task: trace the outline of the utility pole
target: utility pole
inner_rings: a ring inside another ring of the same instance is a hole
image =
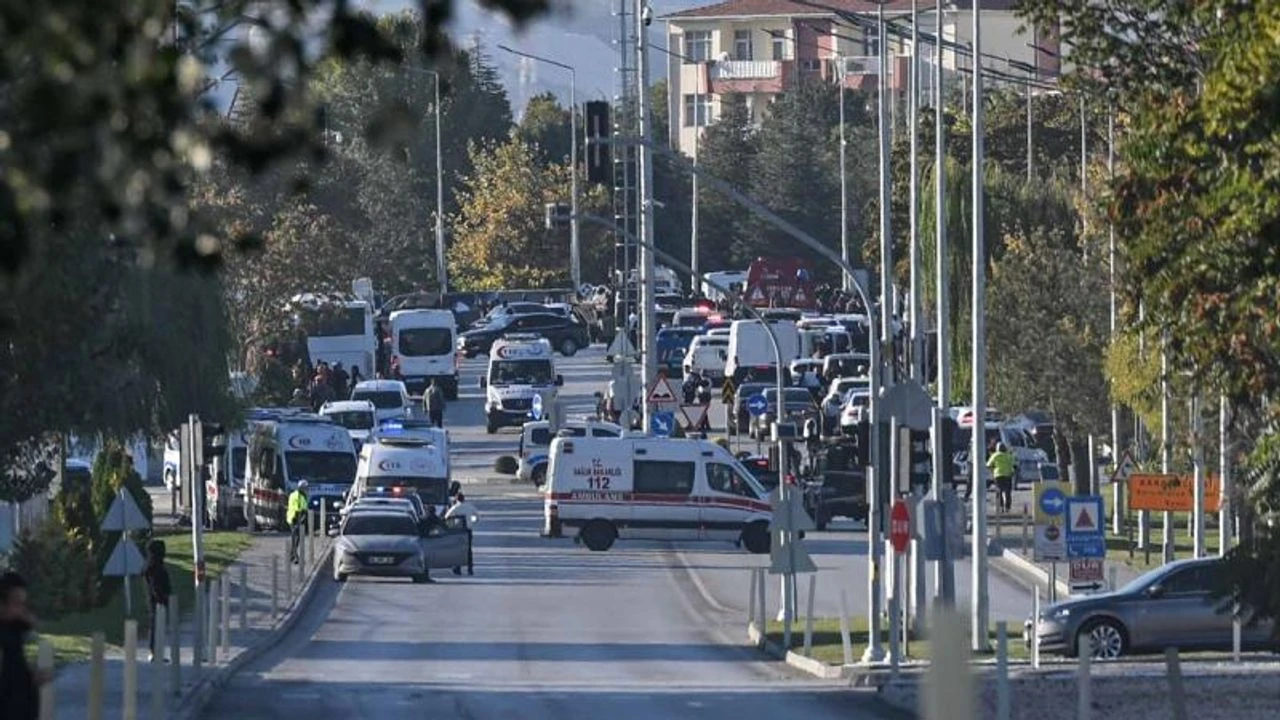
[[[850,251],[848,225],[848,203],[846,158],[847,152],[845,106],[846,65],[844,56],[837,56],[839,91],[839,159],[840,191],[841,196],[840,209],[841,224],[840,229],[841,256],[845,263],[850,263]],[[843,287],[844,292],[852,292],[853,278],[846,274],[842,273]]]
[[[879,191],[879,214],[881,281],[880,295],[881,313],[881,339],[886,343],[892,343],[894,338],[892,317],[894,302],[892,267],[893,263],[891,223],[890,147],[889,106],[888,62],[886,24],[883,3],[877,6],[878,72],[878,118],[880,182]],[[892,368],[897,360],[890,358],[888,364]],[[873,547],[872,552],[879,551]]]
[[[636,97],[638,117],[638,134],[642,143],[637,149],[639,160],[640,231],[638,235],[643,242],[639,249],[641,271],[640,314],[642,337],[642,390],[656,378],[657,364],[655,338],[654,274],[655,270],[653,253],[648,249],[653,243],[653,155],[649,145],[651,130],[648,91],[649,84],[648,47],[646,28],[650,13],[645,0],[635,0],[635,16],[637,43],[638,92]],[[653,415],[647,392],[643,401],[643,428],[648,429]]]
[[[1109,258],[1109,302],[1110,340],[1114,342],[1117,329],[1116,257],[1115,227],[1113,222],[1108,221]],[[1118,469],[1121,455],[1119,431],[1119,405],[1113,401],[1110,410],[1112,450],[1112,466]],[[1109,106],[1107,120],[1107,169],[1109,181],[1114,181],[1115,162],[1114,145],[1114,111]]]
[[[1219,396],[1219,458],[1220,494],[1219,517],[1219,556],[1225,556],[1233,544],[1234,526],[1230,503],[1232,487],[1228,437],[1229,405],[1226,395]]]
[[[935,32],[937,43],[934,72],[935,158],[934,170],[935,214],[935,245],[937,361],[936,368],[937,405],[940,417],[946,417],[950,402],[949,301],[949,283],[946,220],[945,142],[944,81],[942,48],[943,0],[935,0],[936,23]],[[932,492],[934,501],[942,502],[943,498],[942,482],[945,474],[946,464],[952,462],[952,458],[942,456],[941,437],[934,439]],[[951,569],[948,562],[936,562],[934,577],[935,597],[946,598],[947,574]]]
[[[1193,546],[1193,558],[1201,558],[1205,556],[1205,503],[1206,473],[1204,453],[1203,420],[1198,388],[1192,395],[1190,402],[1193,468],[1193,517],[1192,524]]]
[[[913,380],[924,384],[924,350],[921,323],[922,310],[920,296],[922,283],[921,279],[918,204],[919,175],[918,140],[918,116],[920,87],[919,66],[919,0],[911,0],[911,32],[912,50],[910,58],[909,76],[908,126],[910,154],[909,227],[910,287],[909,311],[910,323],[910,375]]]
[[[1087,132],[1086,103],[1083,93],[1079,100],[1080,114],[1080,143],[1081,155],[1080,160],[1081,182],[1082,199],[1087,200],[1088,196],[1087,161]],[[1081,214],[1082,222],[1082,230],[1086,232],[1088,228],[1087,221],[1088,213]]]
[[[1169,405],[1170,401],[1170,391],[1168,353],[1167,347],[1168,343],[1167,332],[1162,332],[1161,341],[1161,416],[1162,474],[1170,474],[1172,458]],[[1175,556],[1173,518],[1173,512],[1163,511],[1162,543],[1162,555],[1165,562],[1171,562]]]
[[[987,407],[985,382],[986,362],[985,337],[985,246],[983,216],[984,189],[983,156],[984,112],[982,90],[981,16],[980,3],[974,2],[972,6],[973,87],[972,170],[972,269],[972,402],[976,428],[971,434],[970,465],[970,482],[974,484],[972,534],[972,589],[971,648],[974,652],[987,650],[989,613],[986,496],[982,473],[986,456],[985,433],[978,431]]]

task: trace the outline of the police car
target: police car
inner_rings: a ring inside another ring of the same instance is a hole
[[[622,428],[618,425],[610,422],[595,420],[578,420],[566,422],[558,431],[552,431],[549,421],[534,421],[525,423],[522,428],[518,451],[518,479],[526,482],[531,481],[537,486],[541,486],[545,481],[550,445],[554,437],[586,437],[617,438],[622,435]]]
[[[493,434],[501,427],[520,426],[529,419],[540,419],[542,413],[550,412],[558,396],[558,388],[563,385],[563,378],[556,374],[551,343],[545,339],[532,334],[508,334],[495,341],[490,354],[487,372],[480,380],[481,387],[486,389],[485,413],[487,433]],[[542,408],[541,413],[535,411],[535,406]]]

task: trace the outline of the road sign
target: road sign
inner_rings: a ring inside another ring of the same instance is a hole
[[[1122,455],[1111,477],[1112,482],[1127,480],[1136,468],[1129,451],[1125,451]]]
[[[759,416],[765,413],[769,407],[767,401],[762,394],[756,394],[747,399],[746,404],[749,413],[753,416]]]
[[[679,398],[666,375],[660,372],[650,386],[647,392],[647,396],[649,404],[679,404]]]
[[[1072,558],[1069,564],[1069,582],[1072,592],[1095,592],[1106,587],[1104,580],[1104,560],[1096,558]]]
[[[1061,516],[1065,509],[1069,487],[1067,483],[1042,481],[1034,485],[1034,521],[1036,525],[1046,525],[1050,523],[1062,526]]]
[[[1042,511],[1047,515],[1052,516],[1061,515],[1066,503],[1066,497],[1064,493],[1057,488],[1051,487],[1046,489],[1040,496],[1038,504]]]
[[[655,412],[651,414],[650,433],[656,437],[669,437],[673,434],[676,423],[674,412]]]
[[[613,362],[615,358],[631,358],[637,355],[635,349],[625,331],[619,330],[614,339],[606,351],[605,357],[607,362]]]
[[[1105,524],[1103,516],[1103,502],[1101,496],[1076,496],[1067,499],[1065,533],[1068,558],[1105,558]]]
[[[723,404],[732,404],[736,390],[731,378],[726,377],[723,384],[721,396]]]
[[[916,522],[916,535],[923,539],[923,550],[927,561],[940,561],[945,559],[948,555],[953,558],[962,556],[965,544],[965,508],[953,491],[945,490],[943,501],[925,500],[920,505],[921,511]]]
[[[902,499],[898,499],[892,507],[890,519],[890,540],[896,552],[900,554],[906,552],[910,539],[910,514],[906,504]]]
[[[686,430],[692,431],[699,429],[708,415],[709,405],[695,404],[693,405],[681,405],[681,412],[679,417],[683,419],[683,424]]]
[[[122,577],[141,573],[144,568],[145,562],[140,552],[126,534],[122,534],[120,538],[105,564],[102,572],[104,576]]]
[[[771,537],[770,551],[771,559],[769,574],[788,574],[816,572],[817,568],[799,536],[800,532],[813,530],[815,526],[812,519],[805,510],[796,490],[789,492],[784,502],[781,497],[780,489],[775,489],[770,495],[773,506],[773,518],[770,523]]]
[[[1128,507],[1132,510],[1190,512],[1194,511],[1194,477],[1190,475],[1135,473],[1130,476],[1127,484],[1128,490]],[[1210,474],[1205,477],[1205,512],[1214,513],[1219,511],[1221,500],[1221,484],[1218,475]]]
[[[541,394],[535,393],[531,402],[530,416],[536,421],[542,419],[544,411],[543,400]]]
[[[101,525],[101,530],[117,532],[141,530],[149,528],[150,524],[128,492],[122,490],[116,496],[104,518]]]

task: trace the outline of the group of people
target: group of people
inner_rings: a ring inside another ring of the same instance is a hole
[[[318,361],[314,367],[309,367],[300,359],[293,367],[292,374],[294,389],[291,401],[292,406],[318,411],[326,402],[344,399],[350,396],[350,389],[362,380],[359,367],[354,365],[348,371],[339,360],[331,366],[324,360]]]

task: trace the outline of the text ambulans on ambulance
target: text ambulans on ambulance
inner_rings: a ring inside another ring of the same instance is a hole
[[[355,482],[351,489],[350,500],[355,501],[371,488],[399,488],[417,493],[424,506],[434,505],[442,518],[449,504],[450,467],[447,431],[421,421],[406,421],[402,423],[384,423],[371,434],[361,450]]]
[[[454,312],[442,309],[411,309],[394,311],[389,315],[392,361],[397,362],[405,383],[411,394],[420,395],[434,378],[450,401],[458,398],[457,324]]]
[[[619,538],[717,540],[738,542],[752,553],[769,552],[771,507],[767,491],[725,448],[708,440],[631,437],[615,439],[558,437],[551,444],[549,480],[544,489],[544,535],[560,537],[564,528],[576,529],[579,541],[595,552],[606,550]]]
[[[307,480],[310,508],[318,513],[323,502],[330,522],[337,522],[340,508],[356,474],[356,453],[346,429],[321,416],[305,412],[280,411],[252,417],[249,435],[247,483],[249,498],[245,511],[262,527],[286,528],[285,513],[287,498],[301,480]]]
[[[535,405],[534,397],[539,396],[543,413],[549,413],[558,396],[558,387],[563,384],[563,379],[555,373],[552,348],[549,341],[539,336],[530,334],[508,334],[495,341],[491,350],[487,373],[481,380],[481,385],[486,388],[485,414],[487,433],[492,434],[502,427],[521,426],[529,419],[542,419],[530,417]]]

